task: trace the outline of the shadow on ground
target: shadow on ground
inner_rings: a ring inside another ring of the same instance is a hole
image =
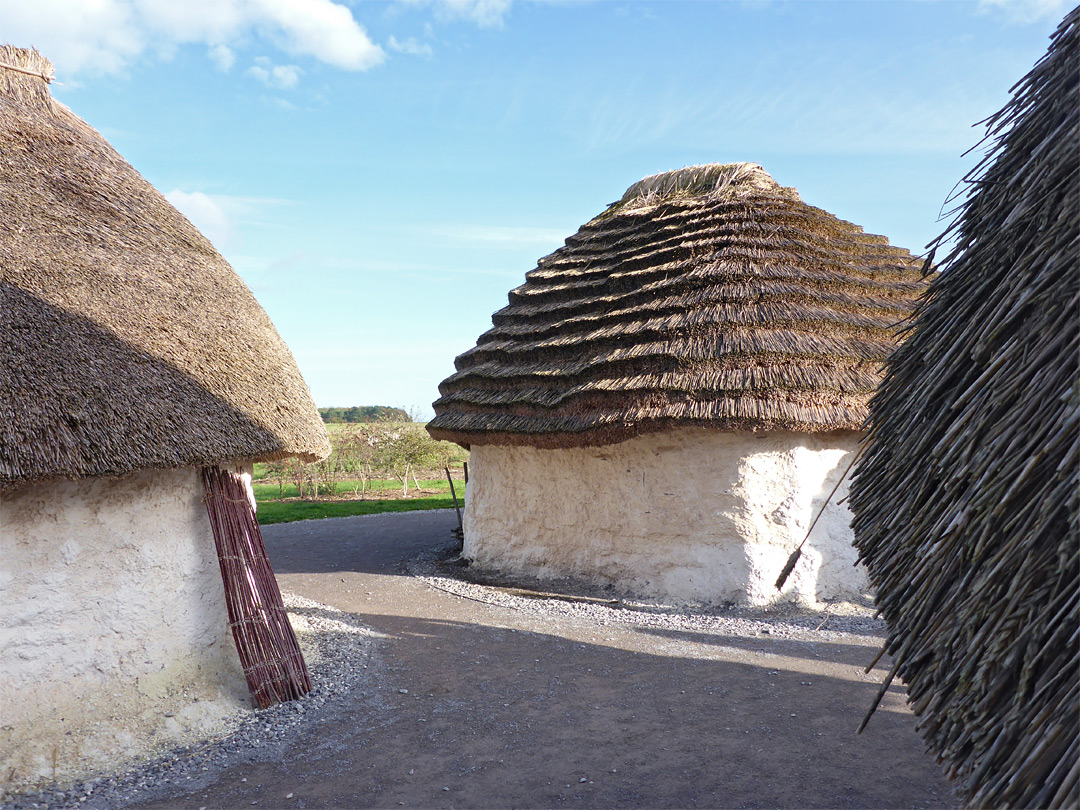
[[[863,736],[854,734],[883,674],[862,675],[861,645],[821,644],[813,648],[765,641],[762,649],[747,651],[725,642],[694,651],[694,656],[653,653],[622,647],[650,639],[615,628],[592,628],[602,635],[586,642],[587,628],[522,629],[512,626],[520,617],[437,618],[369,612],[354,617],[383,635],[368,677],[357,690],[324,707],[282,748],[253,755],[212,774],[194,790],[172,793],[134,807],[613,807],[835,808],[940,807],[955,805],[931,757],[926,756],[895,688]]]

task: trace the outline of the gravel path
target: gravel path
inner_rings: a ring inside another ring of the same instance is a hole
[[[459,568],[439,563],[455,518],[444,512],[360,517],[267,527],[265,536],[316,686],[304,700],[238,716],[214,739],[165,754],[124,774],[6,801],[4,808],[417,807],[573,806],[578,807],[950,807],[958,805],[916,735],[896,686],[862,736],[853,734],[884,672],[862,673],[880,645],[883,626],[866,605],[837,605],[823,612],[680,609],[649,602],[619,601],[571,582],[556,586],[586,599],[540,598],[529,592],[552,588],[551,583],[517,582],[518,591],[465,581]]]

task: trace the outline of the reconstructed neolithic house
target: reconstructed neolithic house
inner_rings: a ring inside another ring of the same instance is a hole
[[[544,576],[580,576],[635,592],[689,601],[770,602],[778,597],[772,583],[852,458],[883,361],[896,345],[896,324],[908,316],[926,283],[910,253],[802,201],[794,189],[781,187],[757,164],[699,166],[645,178],[530,272],[475,347],[456,359],[457,372],[442,383],[430,433],[471,448],[470,479],[466,500],[464,554],[485,567]],[[844,483],[818,523],[784,596],[811,601],[859,592],[867,583],[852,550]]]
[[[1049,52],[1017,87],[1013,100],[987,123],[994,147],[974,173],[959,218],[939,241],[955,237],[956,245],[919,313],[912,335],[890,362],[887,376],[870,409],[875,434],[851,491],[856,543],[878,589],[878,605],[890,628],[888,647],[919,720],[918,728],[973,807],[1077,807],[1080,801],[1080,308],[1080,9],[1073,9],[1054,35]]]
[[[7,787],[74,775],[140,749],[150,739],[172,738],[248,701],[247,691],[230,631],[221,577],[199,469],[208,465],[249,467],[253,461],[295,456],[312,461],[329,453],[325,431],[294,360],[250,291],[208,241],[88,125],[49,95],[50,64],[36,52],[4,47],[0,49],[0,604],[0,772]]]

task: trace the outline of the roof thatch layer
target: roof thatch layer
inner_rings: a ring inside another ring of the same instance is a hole
[[[1077,373],[1080,354],[1080,10],[1073,10],[1054,35],[1049,52],[1016,87],[1014,99],[988,122],[993,148],[972,175],[960,216],[939,242],[955,234],[956,243],[917,318],[912,334],[890,361],[888,374],[871,407],[872,439],[850,491],[856,544],[877,588],[877,603],[890,628],[887,643],[926,741],[975,807],[1059,807],[1080,805],[1080,667],[1080,526],[1080,392]]]
[[[38,479],[124,474],[138,469],[205,465],[238,460],[264,460],[292,456],[312,461],[330,452],[325,430],[291,354],[248,288],[205,238],[87,124],[49,96],[50,63],[36,52],[5,46],[0,49],[0,423],[0,487]]]
[[[866,403],[880,379],[882,363],[895,345],[896,324],[909,316],[926,283],[910,253],[804,202],[794,189],[781,187],[760,166],[744,163],[693,167],[649,177],[631,186],[621,200],[584,226],[526,276],[526,283],[510,292],[508,306],[493,315],[493,328],[456,360],[457,372],[443,382],[429,429],[433,436],[464,444],[516,444],[550,447],[605,444],[683,424],[725,429],[786,429],[816,432],[860,428],[866,416]]]

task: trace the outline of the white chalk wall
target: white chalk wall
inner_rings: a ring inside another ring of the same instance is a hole
[[[10,788],[55,778],[68,779],[122,763],[155,745],[168,744],[204,730],[248,702],[247,689],[228,624],[222,583],[198,470],[145,471],[120,479],[90,479],[25,486],[0,496],[0,739],[0,772]]]
[[[777,593],[773,583],[857,449],[858,433],[734,432],[682,429],[636,438],[606,447],[548,450],[473,444],[470,453],[470,479],[466,496],[464,554],[485,568],[545,577],[582,576],[631,593],[689,603],[732,602],[762,606],[781,600],[816,604],[821,600],[855,596],[869,585],[851,542],[850,511],[835,502],[847,496],[847,478],[821,517],[782,595]]]

